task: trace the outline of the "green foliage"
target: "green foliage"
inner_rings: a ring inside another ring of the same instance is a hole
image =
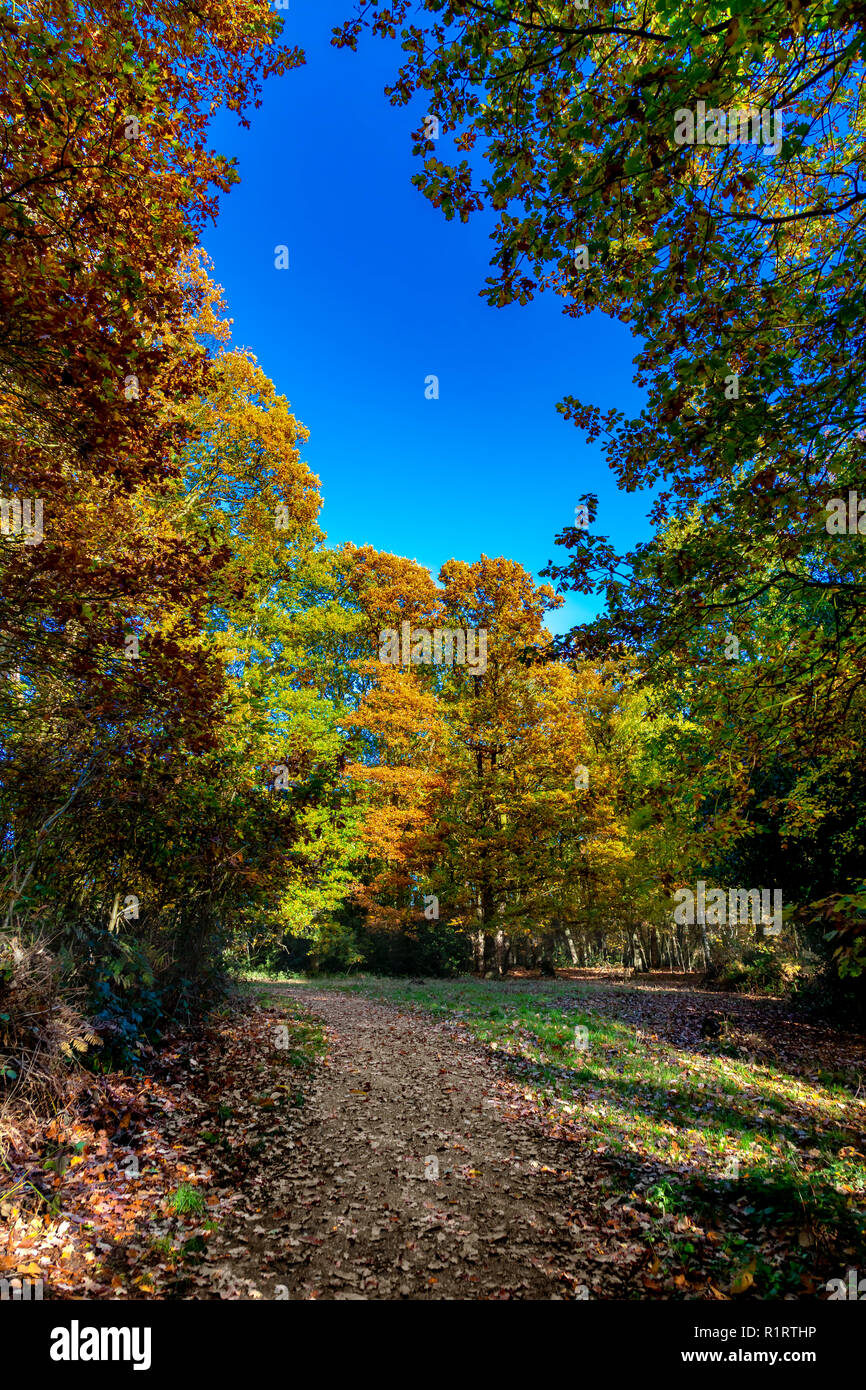
[[[339,921],[330,921],[323,924],[320,929],[317,942],[310,956],[310,967],[314,972],[329,973],[347,973],[360,967],[363,962],[363,957],[351,927]]]
[[[188,1184],[181,1184],[171,1196],[169,1200],[172,1210],[181,1216],[198,1215],[206,1210],[206,1204],[203,1195],[194,1187]]]

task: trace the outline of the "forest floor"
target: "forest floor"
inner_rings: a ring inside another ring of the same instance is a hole
[[[150,1060],[146,1075],[89,1076],[75,1113],[31,1134],[31,1152],[15,1154],[0,1205],[0,1279],[42,1279],[45,1298],[536,1299],[821,1299],[825,1281],[864,1264],[866,1041],[808,1026],[780,1000],[706,993],[687,977],[623,982],[579,971],[572,978],[432,981],[359,979],[254,983],[244,1008],[214,1014],[206,1029],[178,1034]],[[727,1016],[715,1041],[701,1037],[701,1022],[710,1013]]]

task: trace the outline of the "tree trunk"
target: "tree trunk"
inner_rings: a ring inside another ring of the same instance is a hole
[[[701,939],[704,961],[705,970],[709,970],[711,960],[710,945],[705,920],[700,922]]]
[[[661,957],[657,930],[654,926],[649,929],[649,939],[650,969],[657,970],[661,968]]]
[[[121,896],[119,892],[115,894],[109,918],[108,929],[109,933],[114,932],[118,921],[122,914],[121,903]]]
[[[499,978],[503,978],[507,972],[509,963],[509,950],[507,940],[503,929],[499,928],[495,934],[494,956],[496,973]]]
[[[483,975],[485,966],[485,941],[483,929],[479,929],[477,932],[473,933],[473,946],[474,964],[476,973]]]

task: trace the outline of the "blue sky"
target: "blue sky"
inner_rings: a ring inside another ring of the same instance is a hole
[[[490,309],[478,294],[489,270],[491,219],[449,223],[412,185],[411,129],[420,125],[426,107],[392,108],[382,90],[396,73],[399,45],[370,39],[355,53],[330,47],[331,30],[350,10],[350,0],[291,0],[283,37],[306,50],[307,66],[268,83],[248,131],[222,114],[213,124],[213,145],[237,159],[241,182],[222,198],[219,220],[202,238],[228,302],[236,344],[250,348],[311,433],[303,458],[321,479],[324,505],[321,521],[332,545],[352,541],[411,557],[435,572],[450,557],[471,561],[483,553],[514,558],[535,576],[549,558],[566,556],[553,537],[573,520],[578,495],[595,490],[601,499],[597,527],[623,549],[647,534],[648,496],[619,493],[597,445],[589,446],[554,410],[563,394],[637,413],[641,400],[632,383],[633,341],[624,326],[597,313],[575,322],[565,317],[554,295],[504,309]],[[598,611],[599,601],[571,595],[549,624],[558,633]],[[439,400],[425,400],[425,377],[439,377]],[[275,247],[288,246],[289,270],[275,269]]]

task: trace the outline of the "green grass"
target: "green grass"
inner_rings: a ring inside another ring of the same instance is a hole
[[[172,1209],[179,1215],[198,1215],[206,1211],[206,1204],[203,1195],[195,1188],[188,1184],[181,1184],[169,1200]]]

